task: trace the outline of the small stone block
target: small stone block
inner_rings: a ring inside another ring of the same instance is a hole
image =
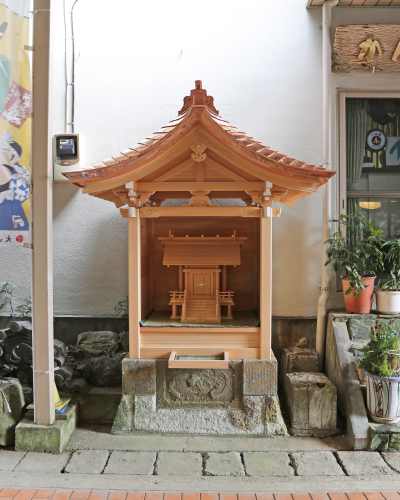
[[[244,476],[245,474],[243,466],[239,452],[228,452],[226,453],[210,453],[206,456],[205,475],[210,476]]]
[[[270,476],[275,476],[279,477],[286,476],[294,476],[294,470],[290,465],[290,458],[286,452],[270,451],[272,452],[244,452],[243,454],[246,473],[249,476],[259,476],[263,477]]]
[[[383,475],[393,474],[393,472],[382,458],[378,452],[350,451],[339,451],[337,454],[341,464],[349,476],[360,476]]]
[[[294,431],[308,431],[312,434],[312,430],[321,431],[332,431],[336,429],[337,409],[337,392],[335,387],[323,373],[291,373],[286,375],[285,380],[285,393],[289,410],[291,426]]]
[[[140,359],[124,358],[122,362],[122,391],[124,394],[147,395],[155,394],[156,390],[156,360],[146,359]]]
[[[156,475],[185,476],[202,476],[202,457],[200,453],[186,452],[159,452],[156,464]]]
[[[400,473],[400,453],[398,452],[390,452],[388,453],[382,453],[382,456],[388,465],[393,469],[399,473]]]
[[[308,452],[306,453],[293,453],[292,457],[294,461],[294,466],[298,475],[301,476],[343,476],[344,472],[343,471],[337,462],[334,455],[330,452]]]
[[[93,474],[100,474],[103,470],[106,464],[109,454],[108,450],[83,450],[74,452],[72,456],[70,461],[64,471],[68,473]]]
[[[281,363],[281,380],[284,381],[284,378],[287,373],[302,372],[318,372],[318,357],[317,353],[314,349],[291,346],[282,350]]]
[[[64,452],[59,455],[45,454],[32,452],[28,452],[15,469],[16,472],[28,472],[40,474],[44,471],[47,473],[60,473],[64,468],[68,461],[70,456],[70,452]]]
[[[243,360],[243,395],[267,395],[272,396],[277,394],[277,362],[275,358],[270,360]]]
[[[156,459],[156,452],[142,452],[120,451],[113,451],[109,459],[106,467],[104,471],[104,474],[149,475],[153,475],[154,466]]]

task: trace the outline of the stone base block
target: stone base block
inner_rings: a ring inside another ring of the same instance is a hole
[[[336,432],[337,408],[337,392],[335,387],[323,373],[292,373],[285,376],[285,394],[288,407],[292,433],[298,435],[311,435],[320,436],[329,435]]]
[[[16,426],[23,417],[22,409],[25,403],[22,387],[18,379],[10,379],[0,382],[0,446],[8,446],[14,444],[15,440],[15,430]]]
[[[280,380],[283,385],[284,383],[286,374],[298,372],[318,372],[318,356],[316,350],[309,348],[302,348],[293,346],[282,349],[280,372]]]
[[[108,424],[113,423],[121,400],[122,393],[120,387],[91,387],[88,393],[72,393],[60,391],[59,393],[61,398],[68,398],[79,402],[79,421],[82,423]]]
[[[53,424],[48,426],[35,424],[32,419],[26,417],[17,425],[15,435],[15,447],[16,451],[22,451],[45,452],[56,454],[60,454],[76,427],[77,419],[77,403],[71,403],[68,407],[64,414],[60,415]]]
[[[142,359],[124,358],[122,362],[122,390],[123,394],[131,394],[148,395],[156,393],[156,360],[152,359]]]

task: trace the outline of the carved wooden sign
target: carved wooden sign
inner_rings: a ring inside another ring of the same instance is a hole
[[[336,29],[332,58],[333,62],[332,67],[332,72],[348,72],[354,69],[368,69],[372,71],[383,71],[387,72],[400,71],[400,25],[388,24],[377,24],[375,25],[358,25],[338,26]]]

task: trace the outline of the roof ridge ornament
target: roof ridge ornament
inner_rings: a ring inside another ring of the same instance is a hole
[[[212,96],[208,96],[206,90],[202,88],[202,81],[196,79],[195,84],[195,89],[191,90],[190,96],[184,96],[184,104],[182,108],[177,115],[182,115],[186,111],[193,105],[201,105],[205,106],[209,109],[214,113],[218,115],[220,113],[215,109],[214,104],[214,99]]]

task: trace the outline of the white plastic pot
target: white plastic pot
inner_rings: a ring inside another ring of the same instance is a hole
[[[395,423],[400,421],[400,378],[396,377],[383,379],[379,376],[373,375],[366,371],[364,371],[367,391],[367,410],[372,420],[379,423]]]
[[[400,313],[400,291],[376,291],[376,300],[377,308],[378,312],[385,314],[396,314]]]

